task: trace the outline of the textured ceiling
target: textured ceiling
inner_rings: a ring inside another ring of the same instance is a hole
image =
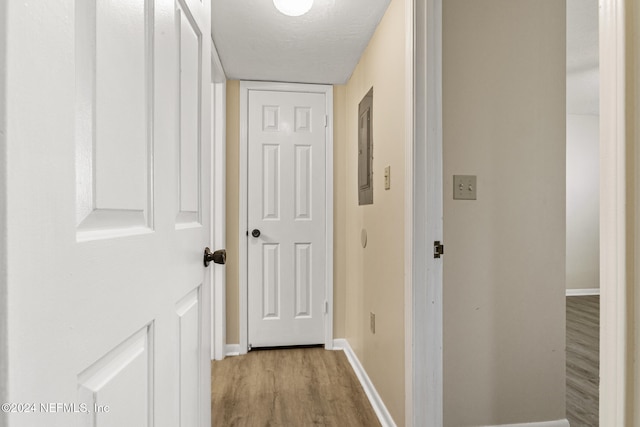
[[[347,81],[391,0],[316,0],[310,12],[300,17],[287,17],[276,10],[271,0],[212,0],[213,27],[212,34],[227,77],[233,79],[314,83],[341,84]],[[599,115],[598,0],[567,0],[567,113]]]
[[[212,0],[212,35],[227,77],[231,79],[335,84],[346,83],[354,69],[391,0],[316,0],[310,12],[300,17],[288,17],[276,10],[271,0]]]
[[[598,0],[567,0],[567,113],[572,114],[582,114],[599,115],[599,50],[598,27],[599,11]]]

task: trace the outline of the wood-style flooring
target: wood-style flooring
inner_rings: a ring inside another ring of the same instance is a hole
[[[373,409],[347,359],[342,351],[328,351],[321,348],[297,348],[293,349],[255,350],[245,355],[227,358],[221,361],[212,362],[212,426],[219,427],[246,426],[256,427],[265,426],[301,427],[306,426],[374,427],[380,424]]]
[[[566,298],[566,368],[567,372],[566,381],[567,400],[566,401],[567,417],[572,427],[593,427],[598,426],[599,409],[599,307],[599,296],[576,296]]]

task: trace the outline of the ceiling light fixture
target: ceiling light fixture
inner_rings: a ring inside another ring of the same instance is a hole
[[[311,8],[313,4],[313,0],[273,0],[274,6],[282,13],[289,16],[299,16],[303,15],[308,12]]]

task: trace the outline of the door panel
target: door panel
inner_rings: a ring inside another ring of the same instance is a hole
[[[198,426],[200,400],[199,381],[200,355],[201,355],[199,327],[200,315],[200,286],[190,293],[177,304],[176,309],[178,324],[179,383],[180,393],[180,426]]]
[[[202,81],[201,74],[202,52],[202,34],[195,20],[185,11],[181,5],[177,3],[176,10],[176,16],[177,34],[179,38],[178,50],[180,83],[179,84],[179,94],[180,100],[178,113],[180,118],[179,147],[179,204],[180,210],[178,214],[177,223],[181,225],[199,223],[201,210],[199,160],[201,149],[201,137],[200,133]]]
[[[4,379],[11,401],[88,404],[90,411],[80,413],[58,408],[48,412],[8,414],[8,427],[118,426],[191,427],[210,425],[210,304],[210,271],[203,268],[203,248],[210,245],[211,149],[210,103],[201,101],[209,96],[210,51],[210,1],[150,0],[135,2],[127,0],[49,0],[8,0],[9,18],[8,32],[7,86],[13,88],[7,96],[7,155],[12,159],[7,171],[8,287],[8,364],[11,373]],[[94,412],[94,403],[109,410]]]
[[[248,291],[249,343],[250,347],[314,344],[324,344],[324,309],[326,278],[325,265],[326,241],[325,206],[326,100],[324,94],[249,90],[248,171],[248,230],[260,229],[260,237],[249,236],[248,263]]]
[[[277,145],[270,145],[266,144],[262,146],[263,154],[263,165],[262,169],[263,173],[262,181],[264,187],[262,195],[263,201],[263,214],[262,219],[267,220],[278,220],[280,208],[280,147]]]
[[[278,319],[280,315],[280,245],[276,244],[264,244],[262,247],[263,252],[262,263],[263,268],[262,281],[263,282],[261,298],[263,302],[263,319]]]
[[[312,189],[311,185],[312,157],[312,146],[297,146],[295,148],[295,165],[294,186],[295,212],[295,220],[311,219],[311,197]]]
[[[153,27],[146,22],[152,22],[153,9],[150,2],[127,5],[125,12],[123,2],[114,0],[107,2],[88,1],[76,3],[75,37],[77,86],[75,91],[76,173],[76,206],[78,229],[78,240],[90,240],[96,238],[108,238],[148,231],[152,227],[151,204],[153,191],[151,154],[153,141],[149,132],[153,112],[151,104],[153,76]]]
[[[296,305],[294,313],[296,318],[311,316],[311,304],[312,286],[311,267],[312,259],[311,244],[302,243],[295,243],[295,263],[294,267],[295,275],[295,303]]]
[[[147,325],[79,375],[79,402],[89,409],[88,413],[83,415],[81,426],[86,427],[109,425],[150,425],[153,412],[153,390],[151,386],[153,377],[153,360],[149,345],[152,343],[153,325]]]

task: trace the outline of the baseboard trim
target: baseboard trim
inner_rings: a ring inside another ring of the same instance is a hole
[[[396,427],[396,425],[378,393],[359,360],[346,339],[334,339],[333,344],[333,350],[343,350],[364,390],[380,422],[383,427]]]
[[[598,288],[590,288],[586,289],[567,289],[566,292],[566,296],[591,296],[600,295],[600,289]]]
[[[507,424],[491,426],[481,426],[484,427],[570,427],[569,421],[566,419],[559,420],[542,422],[522,423],[516,424]]]
[[[228,356],[238,356],[240,353],[240,344],[228,344],[226,345],[225,346],[225,357]]]

